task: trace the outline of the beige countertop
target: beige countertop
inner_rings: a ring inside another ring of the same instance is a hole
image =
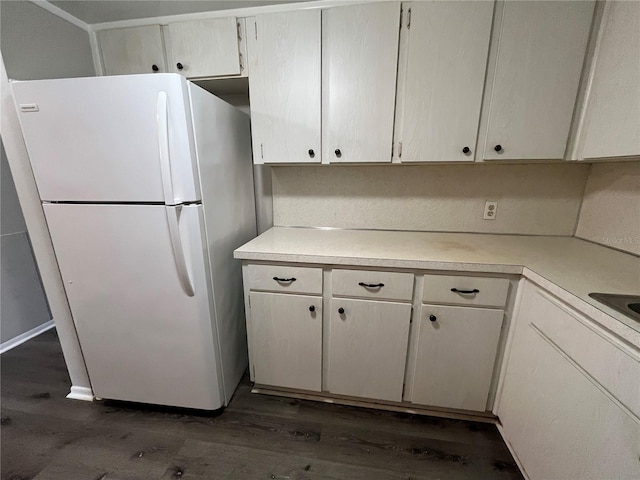
[[[274,227],[236,250],[234,256],[239,259],[259,261],[305,263],[451,271],[520,274],[539,284],[615,333],[640,347],[640,323],[601,304],[587,295],[592,292],[633,294],[640,295],[640,258],[635,256],[571,237],[415,232],[399,231],[344,230]]]

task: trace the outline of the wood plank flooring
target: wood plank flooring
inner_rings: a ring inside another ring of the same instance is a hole
[[[84,402],[65,399],[70,385],[56,333],[52,330],[1,356],[1,479],[8,480],[268,479],[293,480],[324,480],[523,479],[495,427],[491,425],[251,394],[248,378],[242,382],[229,407],[215,414],[116,402]]]

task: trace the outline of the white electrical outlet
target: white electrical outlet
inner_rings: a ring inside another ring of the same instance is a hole
[[[483,219],[486,220],[492,220],[496,219],[498,202],[494,201],[486,201],[485,203]]]

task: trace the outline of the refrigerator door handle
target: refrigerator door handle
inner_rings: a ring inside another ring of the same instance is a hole
[[[173,254],[177,272],[180,283],[184,292],[190,297],[194,296],[194,289],[191,277],[188,270],[185,250],[184,250],[179,228],[179,218],[182,206],[165,206],[168,225]]]
[[[159,91],[157,97],[157,109],[156,113],[157,129],[159,145],[159,153],[164,197],[166,205],[175,205],[181,202],[175,198],[172,175],[169,142],[168,100],[166,91]]]

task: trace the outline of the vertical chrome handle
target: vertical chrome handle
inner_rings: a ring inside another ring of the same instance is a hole
[[[183,206],[165,206],[166,213],[169,230],[171,244],[178,277],[183,290],[189,298],[194,296],[194,289],[191,277],[188,270],[186,256],[183,246],[179,228],[179,217]]]
[[[165,91],[159,91],[157,97],[157,108],[156,113],[157,129],[159,145],[159,152],[164,198],[166,205],[173,205],[180,203],[175,197],[173,186],[169,145],[168,105],[167,95]]]

